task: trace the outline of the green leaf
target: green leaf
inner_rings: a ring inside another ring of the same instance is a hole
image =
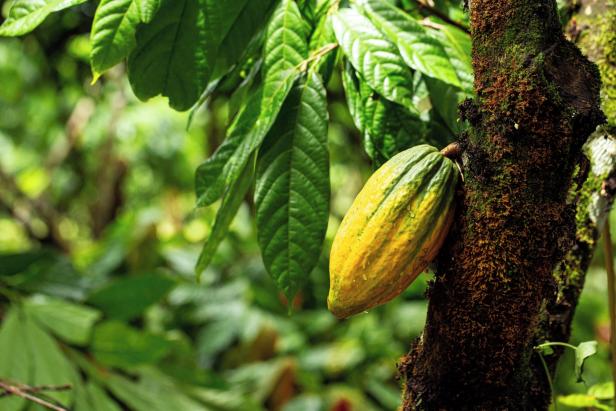
[[[564,405],[571,407],[583,408],[587,408],[591,407],[600,409],[605,410],[610,409],[602,404],[594,397],[589,395],[581,394],[572,394],[565,396],[558,396],[558,402]]]
[[[135,93],[143,101],[160,94],[169,98],[170,107],[181,111],[189,109],[199,98],[206,86],[211,68],[208,58],[208,41],[204,3],[207,0],[161,0],[160,9],[149,24],[139,26],[136,35],[136,46],[129,58],[129,79]]]
[[[266,81],[275,81],[280,78],[286,76],[288,71],[296,69],[308,56],[308,47],[307,40],[310,33],[310,27],[303,19],[296,3],[292,0],[283,0],[278,8],[275,10],[266,32],[266,41],[264,53],[264,69]]]
[[[176,284],[176,281],[162,274],[152,273],[125,277],[111,282],[91,294],[88,299],[89,303],[101,309],[107,317],[119,320],[130,320],[140,315],[150,306],[158,302],[167,295]]]
[[[410,113],[404,108],[395,103],[389,102],[373,91],[352,67],[347,63],[342,77],[348,105],[356,126],[362,133],[364,137],[364,147],[367,153],[374,162],[375,166],[379,166],[394,155],[410,146],[426,142],[426,135],[425,124],[416,116]]]
[[[138,15],[141,22],[147,23],[151,22],[154,16],[157,12],[160,6],[161,0],[133,0],[136,5]]]
[[[584,363],[587,358],[593,355],[597,352],[597,341],[587,341],[579,344],[575,352],[575,373],[577,382],[583,382],[582,376]]]
[[[29,385],[37,386],[42,385],[55,385],[74,384],[78,377],[75,369],[59,348],[57,343],[50,335],[28,316],[25,321],[21,326],[25,328],[26,338],[24,342],[29,346],[32,364],[33,364],[33,375],[29,381]],[[48,396],[57,400],[67,407],[71,404],[75,393],[71,390],[45,393]]]
[[[136,28],[139,22],[138,3],[133,0],[102,0],[97,9],[92,26],[91,37],[91,43],[92,47],[90,57],[92,69],[95,78],[124,59],[135,46],[135,34]]]
[[[614,398],[614,382],[607,382],[605,383],[595,384],[589,388],[587,393],[595,397],[600,400],[609,400]]]
[[[226,235],[231,224],[252,182],[254,173],[254,154],[253,159],[247,162],[243,171],[240,176],[225,193],[219,210],[218,211],[212,230],[206,242],[203,247],[198,259],[196,268],[197,278],[199,280],[202,273],[210,263],[219,245]]]
[[[271,130],[259,154],[255,199],[258,238],[266,268],[277,284],[290,300],[306,281],[318,261],[327,227],[329,211],[329,163],[327,147],[327,126],[328,118],[326,93],[318,74],[311,72],[306,78],[298,82],[284,104],[278,120]]]
[[[21,309],[17,306],[12,306],[4,315],[0,332],[0,376],[5,379],[15,382],[20,382],[25,383],[31,381],[32,377],[32,358],[28,350],[27,340],[27,336],[23,325],[25,321],[25,315]],[[18,411],[22,409],[25,403],[24,399],[14,396],[10,396],[6,398],[0,398],[0,403],[4,411]]]
[[[472,47],[470,35],[459,29],[450,25],[444,25],[438,30],[433,30],[427,31],[430,35],[440,40],[446,51],[450,61],[455,69],[458,78],[463,91],[469,95],[473,95],[474,78],[472,64],[471,49]]]
[[[86,2],[88,0],[15,0],[12,4],[7,18],[0,27],[0,36],[18,36],[26,34],[33,30],[43,22],[49,14]]]
[[[139,382],[135,382],[124,377],[114,374],[109,377],[105,382],[112,394],[132,409],[140,411],[169,411],[173,410],[184,411],[210,411],[210,407],[205,407],[182,393],[180,389],[171,379],[159,372],[149,368],[145,371],[142,371]]]
[[[75,391],[75,400],[74,411],[121,411],[119,407],[113,400],[100,386],[92,382],[88,382],[85,387],[79,384],[74,387]]]
[[[152,334],[136,330],[120,322],[114,321],[110,321],[95,327],[92,346],[92,351],[96,358],[103,363],[110,366],[129,368],[144,364],[150,364],[155,363],[159,360],[168,352],[171,347],[168,341],[162,337]]]
[[[371,21],[354,10],[346,8],[340,10],[332,16],[334,32],[342,50],[354,67],[371,87],[387,99],[402,105],[411,111],[415,111],[412,98],[413,84],[412,73],[399,54],[396,46],[389,41],[374,26]]]
[[[235,64],[242,59],[251,42],[260,42],[263,37],[259,34],[263,31],[264,25],[272,11],[272,6],[276,4],[276,0],[262,0],[258,1],[240,0],[236,0],[232,2],[221,2],[218,0],[210,0],[216,4],[220,4],[223,9],[224,14],[229,20],[228,28],[220,33],[223,36],[219,42],[220,46],[218,50],[215,73],[215,78],[226,72]]]
[[[88,343],[94,323],[100,318],[100,312],[89,307],[68,302],[61,299],[40,295],[36,295],[31,297],[25,301],[24,306],[25,311],[42,326],[46,328],[53,333],[66,342],[78,345],[84,345]]]
[[[249,99],[227,132],[227,138],[217,151],[197,169],[196,180],[197,206],[206,206],[211,204],[223,195],[225,188],[234,184],[251,156],[259,147],[277,117],[283,102],[289,93],[295,80],[299,74],[300,65],[307,56],[308,50],[307,41],[308,31],[294,2],[290,0],[285,0],[277,8],[267,30],[267,38],[264,53],[265,59],[263,84]]]
[[[437,39],[427,34],[426,30],[410,16],[395,6],[383,0],[358,0],[358,3],[372,21],[398,48],[403,59],[410,67],[427,75],[458,87],[461,87],[455,70],[444,48]]]

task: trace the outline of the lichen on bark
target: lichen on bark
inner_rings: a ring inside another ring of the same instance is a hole
[[[406,377],[403,410],[457,410],[546,409],[549,402],[549,390],[534,377],[533,349],[546,307],[559,290],[552,271],[576,241],[576,210],[567,193],[581,159],[583,143],[604,119],[599,106],[599,72],[563,35],[554,0],[473,0],[470,8],[476,99],[463,104],[461,116],[469,120],[471,127],[460,139],[464,150],[465,186],[460,192],[456,223],[438,259],[436,278],[429,290],[430,301],[426,326],[422,335],[401,362],[400,373]]]

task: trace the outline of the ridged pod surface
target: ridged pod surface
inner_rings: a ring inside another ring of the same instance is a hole
[[[328,298],[328,308],[336,317],[345,318],[389,301],[404,291],[436,256],[445,239],[453,220],[454,194],[458,179],[458,171],[454,162],[430,145],[419,145],[397,154],[376,171],[369,179],[354,201],[340,225],[332,246],[330,258],[330,288]]]

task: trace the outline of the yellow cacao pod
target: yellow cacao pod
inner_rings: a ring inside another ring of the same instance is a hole
[[[330,288],[328,298],[328,308],[336,317],[345,318],[389,301],[404,291],[436,256],[449,230],[453,218],[454,194],[458,178],[457,165],[434,147],[427,145],[419,145],[398,154],[389,160],[370,177],[343,219],[333,242],[330,258]]]

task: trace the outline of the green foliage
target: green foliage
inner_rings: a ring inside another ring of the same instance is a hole
[[[145,101],[157,95],[166,96],[173,108],[183,111],[208,102],[218,93],[232,93],[233,104],[225,140],[211,156],[196,169],[197,207],[209,206],[222,198],[214,228],[199,257],[196,270],[198,276],[207,268],[251,185],[257,179],[257,222],[265,264],[278,287],[290,297],[299,290],[318,260],[327,222],[328,190],[326,115],[289,111],[297,97],[292,91],[295,86],[329,82],[336,65],[340,66],[347,98],[355,124],[363,135],[364,147],[376,166],[410,146],[425,142],[443,146],[453,140],[460,131],[455,104],[470,94],[472,80],[470,69],[470,42],[466,34],[446,25],[422,26],[418,14],[409,14],[386,0],[358,0],[346,8],[331,0],[249,2],[245,0],[223,2],[208,0],[102,0],[97,7],[92,27],[90,61],[95,80],[126,57],[130,83],[137,97]],[[19,0],[10,10],[8,19],[3,25],[5,35],[24,34],[26,30],[10,31],[12,21],[22,16],[30,16],[29,30],[40,24],[48,13],[60,8],[53,2],[27,2],[27,13]],[[255,173],[251,159],[261,151],[258,169]],[[338,54],[344,54],[349,64],[336,64]],[[79,2],[61,2],[62,9]],[[284,176],[276,181],[272,175]],[[306,152],[312,146],[320,148]]]
[[[279,118],[270,131],[259,154],[255,197],[258,238],[263,254],[265,265],[289,300],[299,291],[318,261],[327,226],[329,213],[329,164],[326,138],[328,118],[325,89],[317,73],[308,73],[307,78],[300,80],[283,105]]]
[[[16,188],[0,187],[0,379],[30,385],[71,383],[73,389],[48,393],[51,400],[76,411],[157,410],[266,410],[395,409],[400,403],[395,363],[423,327],[427,305],[423,297],[427,275],[395,302],[345,322],[337,322],[324,307],[328,287],[326,251],[339,221],[371,169],[410,146],[426,142],[443,147],[465,127],[458,121],[456,105],[473,93],[469,35],[433,17],[424,16],[408,2],[308,0],[176,0],[16,1],[8,5],[0,36],[27,35],[23,40],[0,40],[0,169],[14,180]],[[582,302],[577,325],[577,341],[595,339],[598,307]],[[591,385],[606,380],[606,346],[601,339],[596,353],[583,373]],[[558,392],[589,396],[605,405],[611,400],[605,390],[581,391],[574,378],[557,378]],[[19,397],[0,397],[1,410],[34,409]],[[465,18],[456,3],[437,0],[436,7],[456,20]],[[57,215],[50,219],[31,205],[48,205]],[[192,109],[192,124],[186,131],[187,115],[168,109],[167,104],[180,111]],[[299,309],[289,318],[285,304]],[[579,370],[590,350],[578,358]],[[195,265],[202,283],[194,284]],[[58,251],[60,238],[68,251]],[[567,366],[566,377],[576,374]]]

